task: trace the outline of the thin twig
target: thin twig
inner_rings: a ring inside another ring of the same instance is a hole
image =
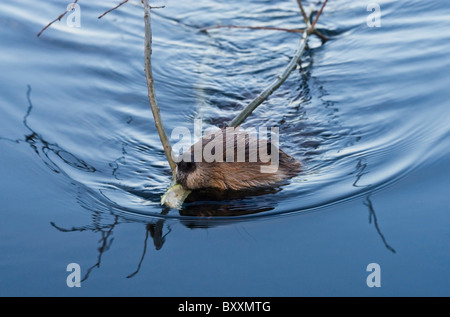
[[[301,0],[297,0],[298,5],[302,14],[303,18],[305,22],[305,23],[309,23],[309,19],[305,11],[301,2]],[[330,39],[328,37],[322,34],[322,33],[315,29],[313,29],[313,34],[317,35],[320,39],[324,42],[328,41]]]
[[[112,11],[118,8],[129,1],[130,0],[125,0],[123,1],[116,6],[103,13],[103,14],[98,17],[98,19],[100,19],[107,14]]]
[[[288,64],[285,68],[281,75],[277,76],[277,78],[264,90],[254,99],[232,120],[229,125],[231,127],[236,127],[242,124],[243,121],[264,101],[286,80],[289,75],[295,68],[299,61],[305,48],[308,37],[311,34],[308,32],[304,32],[300,40],[296,51],[294,55]],[[306,29],[309,29],[309,19],[307,19]]]
[[[155,123],[160,139],[164,149],[165,154],[173,175],[175,175],[176,168],[176,164],[172,157],[172,148],[170,144],[169,140],[164,128],[162,120],[160,114],[160,110],[157,104],[155,92],[154,87],[154,82],[152,72],[151,61],[152,47],[151,49],[152,42],[151,19],[150,12],[150,8],[148,0],[143,0],[144,8],[145,32],[145,68],[148,90],[148,94],[149,100]]]
[[[320,39],[324,42],[328,41],[330,38],[324,35],[316,29],[314,29],[313,32],[313,34],[317,35]]]
[[[211,29],[226,28],[246,29],[259,30],[265,30],[282,31],[296,33],[302,33],[305,31],[301,29],[291,29],[283,28],[271,27],[251,26],[228,25],[223,25],[217,24],[219,25],[203,28],[202,27],[201,31],[206,31]]]
[[[263,91],[251,102],[230,122],[229,127],[236,127],[240,125],[253,111],[257,107],[264,101],[284,82],[295,67],[298,63],[305,48],[307,39],[309,35],[308,32],[304,32],[302,37],[300,41],[295,54],[280,76],[277,76],[276,80]]]
[[[103,13],[103,14],[98,17],[98,19],[100,19],[107,14],[114,10],[118,8],[129,1],[130,0],[125,0],[123,1],[116,6]],[[164,4],[163,6],[150,6],[150,9],[154,9],[165,8]]]
[[[61,15],[51,22],[44,27],[37,35],[38,38],[47,28],[51,26],[54,22],[59,21],[70,11],[74,8],[74,6],[78,1],[79,0],[75,0],[70,7],[67,8]]]
[[[149,229],[146,229],[146,234],[144,242],[144,249],[140,260],[138,264],[137,268],[134,273],[129,274],[126,278],[131,278],[135,276],[140,270],[147,250],[147,244],[148,238],[150,234]]]
[[[313,31],[318,20],[328,0],[325,0],[315,18],[315,19],[311,25],[309,30],[308,31],[308,32],[312,32]]]
[[[301,0],[297,0],[298,5],[300,9],[302,15],[305,22],[305,24],[308,19],[309,19],[302,5]]]
[[[289,63],[285,68],[282,74],[280,75],[264,90],[254,99],[230,122],[229,127],[237,127],[264,101],[286,80],[289,75],[295,68],[299,62],[303,52],[305,48],[308,37],[314,30],[314,26],[322,12],[327,0],[325,0],[314,21],[310,26],[309,21],[309,17],[305,18],[306,28],[307,32],[304,32],[302,37],[298,45],[296,52]],[[303,8],[300,1],[298,1],[300,8]]]
[[[393,253],[396,253],[395,249],[388,244],[386,240],[379,227],[374,208],[371,200],[370,199],[370,193],[366,198],[366,202],[362,203],[367,206],[369,210],[369,223],[371,223],[373,217],[374,223],[375,229],[376,229],[386,248]]]

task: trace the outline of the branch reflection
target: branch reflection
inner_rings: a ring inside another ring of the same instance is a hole
[[[279,186],[238,192],[213,192],[204,190],[193,192],[189,197],[179,214],[181,216],[180,223],[189,228],[209,228],[222,224],[234,223],[237,216],[249,215],[268,212],[275,209],[278,202],[276,194],[280,192],[285,184]],[[82,281],[87,280],[93,271],[101,265],[103,254],[111,249],[114,239],[113,233],[119,224],[130,222],[119,210],[115,211],[115,206],[111,204],[99,204],[98,196],[102,191],[95,192],[81,184],[74,182],[77,187],[78,203],[93,215],[93,221],[91,225],[68,228],[64,228],[51,222],[51,226],[61,232],[81,232],[88,231],[100,235],[97,248],[98,253],[95,263],[89,267]],[[29,145],[48,168],[54,172],[62,174],[70,178],[64,171],[63,166],[57,166],[62,163],[89,173],[97,172],[95,168],[57,144],[46,141],[42,135],[32,129],[28,122],[33,106],[31,99],[31,86],[28,86],[26,95],[28,104],[27,111],[23,118],[23,124],[28,131],[23,138],[15,139],[4,138],[0,139],[20,144],[24,142]],[[151,221],[145,221],[145,234],[141,253],[135,270],[125,277],[134,278],[140,271],[148,251],[148,241],[151,237],[155,251],[161,250],[172,230],[168,220],[154,217]],[[364,204],[369,210],[369,223],[373,222],[377,232],[387,249],[392,252],[396,252],[387,242],[380,229],[369,193]],[[121,156],[109,164],[113,178],[119,180],[119,167],[125,165],[127,156],[131,155],[127,150],[128,144],[123,142]],[[147,192],[120,184],[114,184],[114,187],[148,200],[154,200],[159,198],[158,194],[153,192]],[[355,177],[353,187],[365,187],[369,189],[371,185],[360,185],[362,176],[366,174],[367,163],[360,159],[353,173]],[[312,146],[316,149],[320,141],[304,144],[304,152]],[[113,221],[109,223],[105,219],[106,211],[114,217]],[[160,216],[166,215],[170,210],[162,206]],[[215,221],[216,217],[230,217],[229,221]],[[56,156],[62,162],[54,162]]]
[[[383,243],[387,249],[393,253],[396,253],[395,249],[394,249],[387,243],[386,239],[382,233],[378,223],[374,207],[370,197],[370,192],[366,197],[366,201],[362,203],[369,208],[369,223],[373,222],[376,230]],[[358,159],[358,160],[354,173],[356,177],[353,186],[356,187],[363,187],[370,188],[373,186],[370,184],[362,185],[358,184],[363,176],[369,173],[365,171],[368,166],[364,158]]]
[[[172,231],[169,225],[168,230],[166,234],[163,234],[164,225],[165,221],[161,219],[155,223],[151,223],[147,224],[146,229],[146,233],[144,242],[144,246],[141,258],[138,264],[136,271],[126,277],[131,278],[135,276],[139,272],[146,253],[148,237],[150,236],[153,238],[153,242],[156,250],[160,250],[164,244],[166,236]]]
[[[387,242],[386,239],[382,233],[379,226],[374,208],[372,202],[370,198],[370,194],[366,197],[366,201],[363,204],[368,207],[369,211],[369,223],[372,223],[372,219],[377,232],[386,248],[393,253],[396,253],[395,249],[390,246]]]
[[[28,123],[28,119],[34,106],[31,101],[31,86],[28,85],[26,94],[28,105],[26,113],[23,119],[23,124],[30,133],[24,135],[24,139],[12,139],[0,137],[0,139],[20,144],[20,143],[25,142],[29,145],[47,167],[54,172],[59,174],[60,173],[65,174],[63,170],[54,162],[50,155],[52,153],[62,160],[62,162],[72,167],[79,169],[83,171],[92,173],[96,171],[94,167],[62,148],[57,144],[46,141],[43,136],[32,129]]]
[[[100,225],[101,214],[97,213],[94,216],[94,225],[90,226],[74,227],[67,229],[58,226],[53,222],[50,223],[53,227],[62,232],[80,232],[88,230],[94,232],[100,232],[101,236],[99,241],[100,245],[98,248],[98,252],[99,252],[96,263],[90,267],[88,269],[85,275],[81,280],[81,282],[85,281],[89,277],[91,273],[94,268],[100,268],[100,266],[103,254],[110,249],[114,239],[112,236],[114,229],[119,222],[119,217],[115,216],[113,224],[104,225]]]

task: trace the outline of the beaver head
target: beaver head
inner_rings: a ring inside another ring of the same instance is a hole
[[[176,180],[186,189],[192,190],[199,189],[241,190],[264,186],[271,186],[296,175],[300,172],[300,163],[288,155],[268,140],[255,138],[244,131],[231,129],[226,128],[205,136],[191,147],[187,152],[182,155],[182,159],[177,163]]]

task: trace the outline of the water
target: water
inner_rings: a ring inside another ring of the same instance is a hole
[[[159,201],[171,178],[149,108],[143,61],[143,11],[138,1],[130,2],[100,20],[96,17],[113,6],[112,2],[81,3],[81,28],[68,28],[65,17],[37,38],[36,34],[68,5],[60,1],[37,2],[9,1],[0,4],[0,37],[1,101],[0,152],[1,198],[0,263],[1,295],[259,296],[397,296],[449,295],[449,149],[450,120],[449,97],[450,6],[443,2],[419,2],[381,1],[381,27],[367,27],[367,1],[329,1],[317,27],[332,39],[324,44],[318,38],[311,37],[301,63],[285,83],[245,121],[244,127],[279,126],[281,148],[302,162],[304,171],[284,185],[268,191],[219,199],[205,198],[187,204],[179,211],[161,207]],[[280,73],[294,52],[299,40],[299,34],[258,30],[219,29],[201,33],[200,28],[218,24],[253,25],[292,28],[302,27],[296,1],[234,1],[222,2],[210,0],[182,3],[166,0],[164,9],[153,10],[153,69],[158,100],[167,131],[183,125],[193,132],[193,119],[202,118],[204,128],[228,122]],[[66,266],[74,261],[82,267],[82,288],[68,288]],[[368,263],[380,263],[382,287],[370,289],[366,283]]]

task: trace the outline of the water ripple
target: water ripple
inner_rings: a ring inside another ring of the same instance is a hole
[[[449,34],[434,32],[435,21],[442,23],[442,28],[450,26],[446,15],[436,7],[432,21],[417,11],[413,20],[397,12],[405,9],[393,1],[385,3],[385,26],[377,30],[368,28],[359,10],[364,8],[352,1],[341,1],[339,5],[331,3],[321,21],[320,29],[333,38],[325,44],[312,38],[300,65],[288,79],[245,123],[246,127],[279,126],[282,149],[302,162],[304,171],[289,182],[268,191],[255,191],[215,198],[200,196],[187,202],[181,211],[168,210],[158,202],[170,180],[170,171],[164,157],[149,109],[143,65],[143,23],[139,5],[124,6],[123,10],[101,23],[94,20],[104,4],[83,4],[85,27],[73,31],[61,23],[50,29],[40,41],[34,37],[46,20],[33,14],[33,10],[43,11],[42,7],[2,5],[2,16],[9,15],[5,24],[23,28],[18,38],[12,39],[3,29],[0,34],[6,42],[35,47],[35,54],[13,55],[9,46],[0,54],[7,73],[16,72],[17,76],[4,85],[2,113],[15,124],[15,129],[0,129],[0,141],[12,142],[18,146],[29,146],[49,170],[62,175],[77,188],[79,202],[87,209],[136,217],[157,217],[189,219],[219,219],[230,221],[305,211],[359,196],[365,193],[383,188],[397,181],[419,166],[440,156],[448,144],[450,114],[447,104]],[[154,43],[153,61],[158,101],[168,130],[182,125],[193,131],[193,118],[203,118],[204,127],[226,123],[279,74],[294,52],[299,35],[280,32],[218,29],[205,34],[199,28],[217,23],[293,27],[302,26],[293,1],[270,2],[262,8],[256,0],[243,7],[237,0],[224,3],[202,0],[193,5],[168,1],[165,10],[154,14]],[[20,105],[9,92],[21,86],[23,99]],[[51,12],[58,12],[56,4],[46,4],[44,8]],[[28,23],[22,27],[17,23],[28,18]],[[424,25],[415,25],[422,17]],[[443,40],[437,46],[436,38]]]

